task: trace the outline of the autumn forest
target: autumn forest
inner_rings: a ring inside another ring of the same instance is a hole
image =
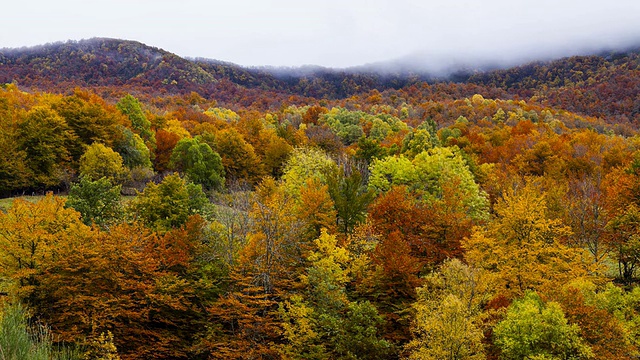
[[[460,71],[445,78],[423,74],[380,74],[358,70],[246,68],[208,59],[188,59],[136,42],[111,39],[95,39],[0,51],[0,359],[634,359],[640,351],[640,49],[565,58],[493,71]]]

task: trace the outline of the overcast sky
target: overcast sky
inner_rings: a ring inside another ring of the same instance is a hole
[[[234,0],[216,1],[194,0],[20,0],[5,2],[2,6],[3,15],[0,24],[0,48],[30,46],[52,42],[102,37],[136,40],[183,56],[212,58],[244,65],[297,66],[307,64],[337,67],[345,67],[395,59],[415,54],[438,57],[454,56],[460,60],[483,58],[498,61],[510,61],[521,58],[528,59],[537,56],[558,56],[608,47],[640,44],[640,0],[476,0],[472,1],[452,0],[315,0]]]

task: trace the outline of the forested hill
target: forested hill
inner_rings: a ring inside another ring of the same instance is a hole
[[[175,93],[187,93],[193,91],[208,97],[214,95],[222,100],[242,100],[236,97],[237,92],[243,92],[243,96],[251,96],[252,90],[321,98],[342,98],[373,89],[399,88],[419,79],[399,76],[349,72],[318,67],[310,71],[298,72],[275,69],[246,68],[230,63],[207,59],[185,59],[166,51],[133,41],[102,38],[95,38],[90,40],[72,41],[27,48],[0,50],[0,83],[14,82],[23,87],[57,91],[79,87],[106,87],[117,86],[146,92]]]
[[[308,98],[323,99],[343,99],[356,94],[404,88],[426,81],[433,84],[435,77],[428,74],[396,73],[379,73],[359,68],[337,70],[319,67],[295,68],[248,68],[225,62],[207,59],[186,59],[172,53],[134,41],[102,38],[72,41],[18,49],[0,49],[0,83],[17,83],[21,88],[55,92],[69,91],[76,87],[100,89],[102,96],[118,98],[123,94],[111,94],[114,90],[149,95],[186,94],[194,92],[229,106],[247,106],[259,104],[260,108],[278,108],[282,101],[303,104],[308,102]],[[507,69],[481,72],[466,69],[467,73],[455,73],[448,80],[463,88],[451,90],[466,93],[464,86],[473,86],[475,92],[490,96],[499,93],[508,98],[518,97],[544,105],[604,119],[610,123],[637,124],[640,119],[640,47],[628,51],[587,56],[576,56],[548,62],[536,62]]]
[[[640,47],[622,52],[612,52],[589,56],[574,56],[545,63],[537,62],[508,69],[476,74],[469,77],[465,81],[489,87],[497,87],[528,99],[533,98],[542,104],[560,108],[586,115],[603,118],[607,118],[609,122],[622,123],[630,122],[637,124],[640,120]]]

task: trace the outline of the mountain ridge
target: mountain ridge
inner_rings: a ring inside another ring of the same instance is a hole
[[[195,93],[228,103],[239,102],[250,103],[257,93],[271,92],[273,99],[294,96],[321,99],[343,99],[353,95],[377,91],[396,90],[424,82],[430,83],[447,82],[478,85],[487,89],[500,89],[510,97],[522,98],[596,117],[614,117],[616,122],[640,122],[640,46],[617,51],[605,51],[598,54],[575,56],[547,61],[537,61],[508,68],[485,71],[481,68],[465,67],[452,67],[445,78],[407,68],[387,68],[387,73],[380,70],[383,65],[371,64],[343,69],[336,69],[317,66],[297,67],[244,67],[230,62],[204,58],[184,58],[165,50],[136,41],[107,38],[94,38],[85,40],[61,42],[31,47],[0,49],[0,83],[15,83],[24,88],[33,88],[48,91],[71,90],[76,87],[118,87],[127,91],[138,91],[153,95]]]

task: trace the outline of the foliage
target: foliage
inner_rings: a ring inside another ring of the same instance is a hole
[[[566,359],[588,359],[593,357],[593,352],[580,336],[580,328],[576,325],[569,325],[559,304],[554,302],[543,302],[535,292],[527,292],[522,299],[516,300],[508,309],[504,320],[497,324],[494,330],[497,345],[502,351],[502,358],[509,359],[559,358]]]
[[[308,257],[310,265],[301,277],[302,295],[295,295],[280,307],[280,313],[283,318],[284,337],[288,340],[281,350],[286,357],[303,359],[314,358],[325,358],[348,359],[354,358],[373,359],[388,356],[392,346],[386,341],[378,338],[378,329],[383,321],[374,306],[368,302],[352,302],[347,299],[345,286],[349,279],[349,270],[350,255],[347,250],[338,246],[336,237],[329,235],[324,230],[315,242],[316,250],[311,252]]]
[[[88,360],[90,359],[101,360],[120,360],[117,350],[116,346],[114,345],[113,334],[109,331],[108,330],[106,334],[103,331],[98,337],[93,340],[87,345],[88,349],[84,354],[84,358]]]
[[[82,216],[82,221],[87,225],[95,224],[101,226],[105,226],[116,222],[122,218],[123,207],[121,203],[120,196],[121,186],[112,184],[107,178],[103,177],[97,180],[93,181],[86,177],[81,177],[78,183],[72,185],[65,205],[78,211]]]
[[[18,125],[17,135],[21,141],[19,149],[24,151],[29,160],[27,164],[31,170],[35,179],[33,181],[34,185],[46,187],[56,185],[60,182],[60,178],[71,158],[68,148],[70,142],[74,141],[75,136],[64,119],[49,107],[40,106],[32,108],[26,115],[25,120]]]
[[[338,227],[343,234],[351,233],[358,223],[364,222],[369,204],[373,201],[375,194],[373,191],[368,189],[361,174],[357,169],[351,168],[348,169],[349,174],[345,174],[344,168],[340,168],[336,173],[330,174],[327,177],[328,190],[334,203],[337,216],[337,222]]]
[[[127,171],[124,167],[122,157],[116,152],[102,144],[98,143],[92,143],[86,150],[80,159],[80,176],[86,178],[90,181],[96,181],[102,178],[106,179],[113,184],[121,184],[125,179],[127,175]]]
[[[520,297],[528,290],[548,291],[559,284],[566,284],[572,279],[588,276],[588,264],[584,261],[582,249],[572,248],[562,244],[562,239],[571,234],[571,229],[563,224],[560,219],[549,218],[545,194],[537,188],[534,181],[529,181],[523,187],[506,192],[494,207],[496,218],[485,228],[476,228],[470,238],[464,240],[463,245],[467,251],[465,257],[471,265],[491,271],[499,291],[511,297]]]
[[[306,179],[312,178],[316,178],[322,183],[326,183],[329,175],[333,173],[337,172],[337,165],[328,155],[321,150],[314,148],[295,148],[284,167],[284,173],[282,177],[285,187],[291,194],[297,194],[300,188],[304,186]]]
[[[490,286],[486,279],[486,273],[482,270],[472,268],[457,260],[449,260],[442,265],[439,271],[428,276],[425,285],[418,290],[418,298],[413,306],[415,310],[415,319],[412,326],[414,338],[407,346],[411,352],[410,359],[484,359],[483,330],[485,318],[483,311],[483,307],[489,300],[491,293]]]
[[[217,153],[213,152],[208,144],[201,142],[198,137],[190,139],[183,139],[178,142],[172,152],[170,165],[175,169],[183,172],[193,183],[202,185],[206,189],[220,189],[224,183],[224,171],[221,158]]]
[[[393,185],[408,185],[413,190],[419,191],[427,203],[443,197],[443,189],[447,184],[456,183],[457,195],[461,199],[460,203],[473,219],[481,219],[486,217],[487,202],[486,195],[479,187],[475,181],[474,177],[458,150],[447,148],[435,148],[427,152],[420,152],[412,161],[402,155],[398,157],[390,157],[380,160],[375,160],[371,165],[370,187],[378,191],[388,191]]]
[[[149,149],[140,136],[127,128],[120,127],[121,136],[118,140],[114,142],[114,150],[120,154],[125,165],[130,168],[139,167],[151,167],[150,153]]]
[[[88,236],[88,227],[81,222],[79,213],[72,209],[65,208],[63,199],[49,194],[35,204],[21,199],[16,199],[6,213],[0,213],[0,279],[10,282],[13,291],[19,299],[29,305],[33,304],[38,296],[38,286],[45,276],[44,272],[49,262],[57,257],[57,247],[64,243],[69,243]]]
[[[116,105],[117,109],[130,119],[132,127],[141,137],[148,146],[155,147],[155,137],[150,128],[151,124],[142,110],[141,104],[136,98],[129,94],[126,94]]]
[[[148,183],[143,192],[138,194],[129,204],[130,210],[134,218],[159,231],[167,231],[173,228],[177,228],[185,224],[189,217],[196,214],[205,215],[208,213],[209,202],[200,185],[188,183],[177,174],[173,174],[164,178],[160,184]]]

